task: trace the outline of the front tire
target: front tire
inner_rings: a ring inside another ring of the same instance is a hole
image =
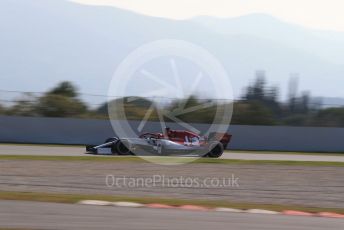
[[[104,143],[114,142],[118,140],[118,138],[116,137],[109,137],[111,138],[107,138]],[[117,153],[116,144],[117,143],[115,143],[111,145],[111,152],[112,154],[116,154]]]
[[[130,146],[129,142],[124,140],[124,141],[122,140],[120,141],[118,141],[116,145],[115,146],[115,147],[117,151],[118,155],[131,155]]]
[[[210,157],[211,158],[217,158],[221,157],[224,151],[224,147],[221,142],[216,142],[212,144],[211,143],[208,154],[206,156]]]

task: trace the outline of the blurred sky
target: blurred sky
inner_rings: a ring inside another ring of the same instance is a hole
[[[201,15],[206,15],[220,17],[233,17],[253,13],[266,13],[286,21],[317,29],[344,31],[344,0],[71,0],[71,1],[88,4],[103,5],[110,5],[139,12],[147,15],[171,18],[176,19],[184,19]]]

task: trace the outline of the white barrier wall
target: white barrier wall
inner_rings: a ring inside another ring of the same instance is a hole
[[[4,116],[0,116],[0,142],[29,143],[71,144],[97,144],[102,143],[107,137],[116,136],[109,121],[101,120],[61,118],[14,117]],[[231,125],[228,131],[234,136],[229,147],[230,149],[247,150],[265,150],[288,151],[339,152],[344,152],[344,128],[287,127],[275,126],[253,126]],[[154,131],[156,132],[161,130],[159,122],[150,122],[145,127],[145,132]],[[195,127],[202,131],[208,126],[196,123]],[[134,126],[139,123],[132,120],[131,124]],[[172,128],[178,128],[171,124],[167,124]]]

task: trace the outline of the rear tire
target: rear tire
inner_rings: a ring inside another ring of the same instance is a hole
[[[211,158],[218,158],[222,156],[224,149],[223,144],[219,142],[214,142],[216,143],[211,144],[209,149],[209,153],[205,156],[207,156]]]

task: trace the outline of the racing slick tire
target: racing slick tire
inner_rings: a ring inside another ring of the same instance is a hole
[[[113,148],[114,150],[111,151],[117,150],[115,151],[119,154],[117,155],[132,155],[131,151],[130,150],[130,145],[128,141],[124,140],[121,140],[117,142]]]
[[[210,145],[208,154],[204,155],[207,157],[213,158],[217,158],[221,157],[224,151],[224,147],[222,143],[220,142],[215,142],[211,144]]]
[[[118,138],[116,137],[109,137],[111,138],[107,138],[104,143],[113,142],[118,140]],[[116,144],[113,144],[111,147],[111,152],[112,154],[116,154],[117,152]]]

